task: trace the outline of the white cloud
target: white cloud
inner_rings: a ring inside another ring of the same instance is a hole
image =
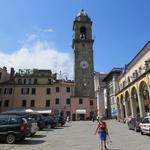
[[[51,28],[47,28],[49,29],[44,29],[43,32],[53,32],[55,31]]]
[[[25,40],[23,46],[18,50],[10,54],[4,53],[5,52],[0,52],[0,61],[1,67],[6,66],[9,70],[11,66],[12,67],[14,67],[18,72],[18,69],[31,69],[35,68],[40,69],[50,69],[54,72],[60,72],[68,74],[68,75],[70,79],[73,75],[73,62],[71,56],[70,57],[69,53],[65,53],[57,50],[48,44],[50,43],[46,41],[41,41],[37,36],[37,35],[32,34],[27,38],[29,39]]]

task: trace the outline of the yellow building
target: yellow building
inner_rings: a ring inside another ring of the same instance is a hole
[[[124,71],[120,77],[119,78],[119,85],[115,97],[117,101],[117,105],[120,119],[121,118],[126,118],[130,116],[134,117],[135,116],[139,114],[142,117],[146,115],[146,113],[150,111],[150,65],[150,40],[139,52],[125,67]]]
[[[58,113],[63,112],[64,116],[71,115],[71,96],[74,95],[74,82],[70,80],[59,80],[56,78],[56,74],[52,74],[51,70],[43,70],[35,69],[31,70],[27,69],[26,70],[20,69],[19,72],[15,73],[12,67],[10,74],[7,72],[6,68],[4,68],[0,70],[1,77],[0,90],[0,111],[11,110],[9,109],[20,108],[28,108],[40,110],[50,110],[55,113]]]

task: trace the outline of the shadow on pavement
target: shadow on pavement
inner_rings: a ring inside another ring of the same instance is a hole
[[[46,128],[41,131],[53,131],[55,130],[51,129]]]
[[[33,136],[30,138],[43,138],[47,136],[45,135],[37,135],[39,134]]]
[[[65,127],[70,127],[72,126],[66,125],[62,126]]]
[[[34,145],[41,144],[47,141],[43,140],[37,140],[27,139],[23,140],[25,141],[16,142],[16,144],[23,145],[29,144],[30,145]]]
[[[107,150],[124,150],[122,149],[110,149],[110,148]]]
[[[55,129],[64,129],[64,127],[55,127]]]

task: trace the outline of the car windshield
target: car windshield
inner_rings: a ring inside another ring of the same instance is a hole
[[[150,118],[144,118],[142,122],[143,123],[150,123]]]

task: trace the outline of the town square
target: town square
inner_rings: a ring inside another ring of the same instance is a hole
[[[132,1],[121,2],[118,0],[115,2],[102,0],[93,2],[84,0],[75,2],[66,0],[60,1],[25,0],[21,1],[17,0],[13,2],[0,0],[0,35],[1,39],[0,44],[0,150],[23,150],[27,149],[36,150],[47,149],[58,150],[89,150],[93,149],[98,150],[150,150],[150,47],[149,28],[150,22],[147,18],[149,17],[148,7],[150,2]]]
[[[40,131],[32,138],[28,138],[25,140],[21,142],[11,145],[6,144],[2,143],[1,144],[0,150],[24,150],[28,149],[35,150],[50,150],[48,149],[57,150],[61,149],[64,150],[71,150],[69,149],[76,150],[89,150],[93,149],[95,150],[99,150],[99,146],[98,137],[97,135],[94,135],[95,127],[96,129],[97,122],[87,121],[84,122],[80,121],[81,122],[78,121],[74,122],[70,122],[66,124],[66,126],[53,130],[54,129]],[[128,130],[127,126],[125,124],[121,124],[113,120],[114,121],[108,121],[107,123],[110,130],[110,134],[112,142],[108,144],[108,148],[111,150],[149,150],[150,141],[149,140],[150,136],[141,136],[140,133],[137,133],[133,131]]]

